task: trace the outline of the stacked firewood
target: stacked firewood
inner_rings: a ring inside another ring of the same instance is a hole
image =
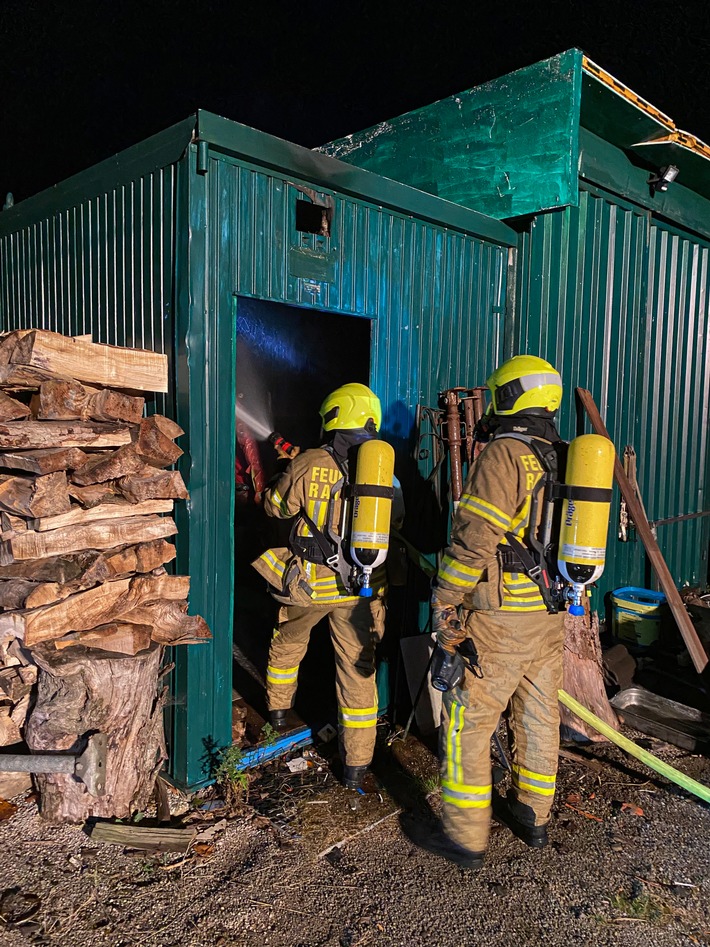
[[[33,330],[12,332],[0,339],[0,746],[20,741],[37,673],[36,659],[71,650],[71,654],[133,656],[157,646],[200,642],[211,636],[203,618],[187,615],[189,577],[169,575],[164,566],[175,558],[175,546],[168,540],[178,531],[171,515],[175,500],[188,498],[181,473],[169,469],[183,453],[174,440],[184,432],[173,421],[158,415],[144,417],[144,392],[167,392],[167,357],[149,351],[94,344],[85,337],[68,338],[52,332]]]

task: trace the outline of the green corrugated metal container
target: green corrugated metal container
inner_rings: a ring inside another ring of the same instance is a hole
[[[208,645],[175,649],[171,746],[173,777],[182,785],[197,785],[206,778],[205,762],[213,747],[231,743],[233,598],[236,354],[240,313],[248,312],[250,299],[324,313],[323,332],[328,332],[328,316],[350,316],[367,321],[370,381],[384,402],[383,434],[397,446],[401,466],[411,457],[415,406],[436,403],[438,392],[465,377],[485,377],[502,355],[509,251],[518,237],[506,224],[202,111],[194,117],[75,177],[0,214],[0,329],[40,326],[69,334],[91,333],[96,341],[149,347],[169,354],[172,390],[154,408],[174,417],[184,428],[182,469],[190,490],[190,501],[178,505],[178,569],[191,575],[190,609],[206,618],[215,636]],[[333,207],[331,236],[297,230],[296,201],[317,199]],[[348,369],[348,339],[341,343],[344,374]]]
[[[506,325],[507,351],[543,355],[559,367],[568,393],[577,385],[591,389],[620,454],[628,444],[636,448],[639,486],[651,521],[692,514],[704,515],[657,525],[659,543],[677,583],[703,584],[708,578],[710,455],[707,438],[710,415],[710,296],[708,292],[708,252],[710,244],[710,148],[675,127],[672,121],[574,49],[551,59],[322,147],[324,152],[506,220],[519,232],[516,277]],[[641,544],[617,541],[617,492],[601,593],[622,585],[644,585],[652,581]],[[664,192],[649,189],[649,175],[670,164],[679,168],[678,179]],[[560,422],[564,436],[575,435],[575,407],[568,395]],[[483,375],[459,378],[459,384],[481,383]]]

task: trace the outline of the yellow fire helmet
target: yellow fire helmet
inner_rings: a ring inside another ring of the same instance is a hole
[[[358,383],[349,383],[340,387],[328,395],[323,402],[320,408],[323,430],[327,432],[334,430],[351,430],[365,427],[369,419],[373,421],[375,428],[379,430],[382,418],[381,404],[377,396],[365,385]]]
[[[507,416],[519,414],[552,415],[559,407],[563,393],[561,377],[550,363],[539,357],[527,355],[517,355],[505,362],[495,370],[487,380],[486,385],[491,391],[493,412],[499,416]]]

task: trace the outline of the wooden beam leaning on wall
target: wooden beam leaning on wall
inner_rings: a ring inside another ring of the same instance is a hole
[[[617,455],[614,464],[614,475],[650,561],[657,576],[697,672],[702,673],[708,665],[708,657],[686,610],[672,576],[659,547],[634,488],[629,480]],[[592,396],[588,389],[576,388],[576,395],[586,412],[595,433],[611,439]]]

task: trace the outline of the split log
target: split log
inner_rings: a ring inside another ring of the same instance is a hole
[[[19,420],[0,423],[0,450],[29,450],[62,447],[67,448],[72,447],[97,449],[102,448],[117,448],[131,443],[131,429],[124,424],[103,422],[63,421],[25,421]]]
[[[565,639],[563,655],[563,689],[578,701],[615,729],[619,729],[618,719],[607,698],[603,677],[601,647],[599,639],[599,626],[597,614],[590,616],[588,598],[584,599],[585,615],[577,617],[565,614]],[[562,740],[606,742],[604,737],[573,714],[560,703],[561,725],[561,736]]]
[[[184,433],[183,429],[173,421],[163,416],[154,415],[143,420],[140,425],[139,434],[135,445],[138,456],[151,467],[163,468],[173,465],[184,452],[173,441]]]
[[[163,416],[152,416],[141,421],[138,434],[133,443],[122,447],[113,452],[97,456],[73,474],[72,480],[79,485],[97,484],[105,481],[134,476],[141,477],[151,475],[154,468],[165,468],[175,463],[184,452],[171,439],[184,433],[178,425]]]
[[[22,738],[19,728],[15,722],[11,719],[9,706],[0,706],[0,746],[9,746],[21,742]]]
[[[104,345],[66,337],[57,333],[34,329],[17,341],[10,357],[11,365],[31,366],[56,376],[71,378],[105,387],[162,392],[168,392],[167,357],[151,351]]]
[[[0,608],[7,610],[18,609],[24,608],[27,598],[38,586],[37,582],[20,578],[0,579]]]
[[[175,546],[162,538],[152,541],[126,547],[116,551],[108,550],[103,554],[99,555],[89,568],[82,574],[79,584],[85,588],[116,578],[136,573],[147,573],[157,569],[174,559],[176,555]]]
[[[10,667],[0,669],[0,696],[16,704],[31,691],[32,683],[26,683],[23,679],[19,671],[14,668]]]
[[[58,650],[62,650],[80,645],[88,648],[130,655],[134,655],[150,647],[151,641],[151,626],[119,622],[114,622],[88,631],[72,633],[54,641],[54,647]]]
[[[189,577],[163,575],[159,576],[138,576],[110,581],[89,590],[72,595],[60,602],[36,609],[15,614],[15,629],[21,629],[17,636],[22,639],[26,647],[33,647],[44,641],[53,640],[72,632],[89,630],[125,616],[136,607],[163,599],[178,601],[186,599],[189,593]],[[7,615],[0,616],[0,629],[3,621],[11,616]]]
[[[134,475],[140,476],[146,469],[146,465],[138,455],[135,445],[130,444],[113,451],[95,455],[81,468],[72,474],[72,482],[81,486],[91,486],[101,484],[127,476]]]
[[[103,421],[122,421],[139,424],[143,414],[145,399],[106,389],[97,390],[83,385],[78,381],[71,379],[62,380],[56,379],[41,383],[39,393],[32,398],[31,405],[33,417],[44,420],[64,420],[75,419]]]
[[[142,503],[133,504],[124,500],[118,499],[114,502],[99,505],[87,510],[79,506],[73,506],[69,511],[57,515],[43,516],[29,520],[29,528],[42,532],[101,520],[120,519],[133,516],[166,513],[172,513],[174,505],[173,501],[164,499],[148,500]],[[0,484],[0,502],[2,502],[1,489]]]
[[[69,510],[71,506],[66,475],[62,470],[37,477],[20,475],[4,477],[0,475],[0,505],[5,510],[16,515],[26,517],[41,517],[58,515]]]
[[[212,635],[204,619],[199,616],[191,616],[187,614],[188,603],[168,600],[137,607],[123,616],[124,620],[150,625],[152,641],[167,645],[197,644],[210,639]]]
[[[114,497],[118,495],[118,489],[115,484],[109,482],[84,486],[79,486],[70,481],[68,489],[70,497],[77,500],[86,510],[110,501]]]
[[[104,733],[108,738],[105,795],[92,797],[83,783],[71,775],[51,774],[38,776],[41,816],[51,822],[83,822],[90,818],[128,818],[136,811],[145,810],[149,804],[157,775],[167,757],[163,732],[163,699],[158,683],[162,649],[154,644],[148,650],[131,657],[119,657],[101,652],[78,649],[56,652],[53,647],[36,653],[40,670],[36,703],[25,728],[25,738],[33,752],[80,752],[83,748],[85,735],[94,732]]]
[[[72,556],[59,556],[19,562],[0,566],[0,579],[9,578],[25,578],[41,582],[49,582],[68,583],[77,578],[90,566],[99,554],[97,551],[83,550]]]
[[[13,724],[19,729],[21,733],[25,725],[30,706],[31,695],[28,691],[12,709],[10,713],[10,718]]]
[[[155,515],[132,517],[120,520],[109,520],[48,531],[43,533],[30,530],[0,542],[0,565],[5,566],[18,561],[41,559],[94,549],[99,550],[172,536],[178,531],[172,518]]]
[[[0,468],[20,470],[39,475],[43,475],[58,471],[64,471],[78,468],[85,464],[89,458],[85,452],[78,448],[62,448],[54,449],[50,448],[23,452],[5,453],[0,453]]]
[[[27,518],[9,513],[9,512],[0,509],[0,527],[3,533],[13,533],[26,530],[28,528],[27,523]]]
[[[31,412],[29,406],[11,397],[3,392],[0,392],[0,421],[8,421],[28,418]]]
[[[177,471],[156,470],[150,467],[150,473],[142,476],[131,476],[123,477],[117,482],[118,489],[123,496],[133,503],[139,503],[146,500],[162,498],[181,499],[187,499],[189,495],[181,474]]]

